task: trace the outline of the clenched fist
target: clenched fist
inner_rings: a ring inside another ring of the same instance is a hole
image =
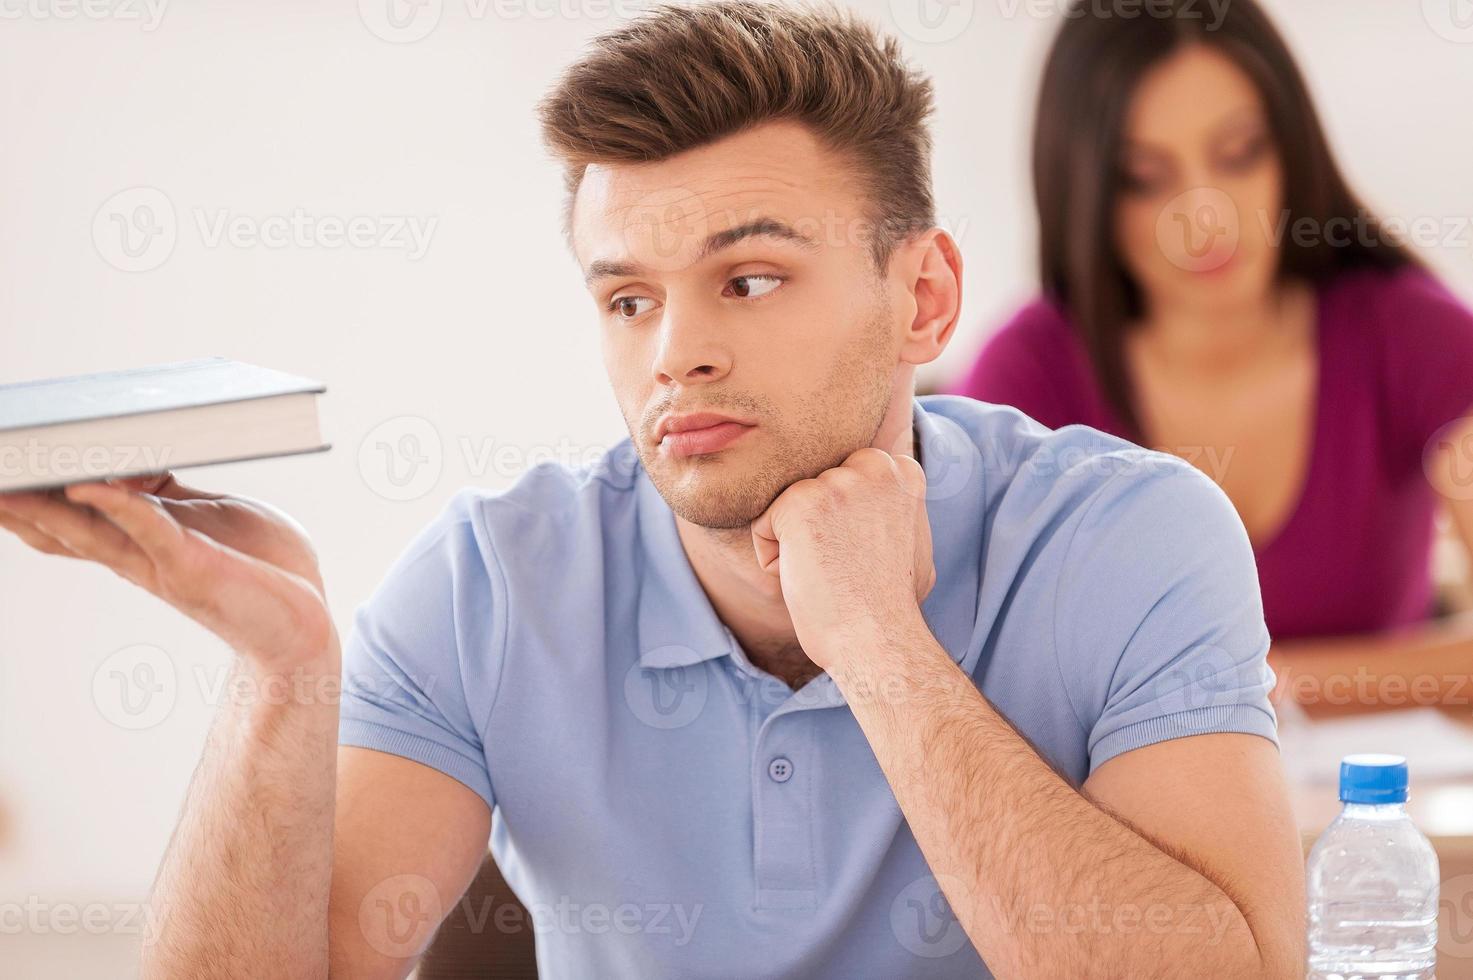
[[[789,486],[751,526],[757,558],[764,571],[779,577],[782,592],[800,644],[814,664],[831,672],[841,660],[848,640],[883,629],[886,623],[914,613],[936,583],[930,529],[925,504],[926,481],[923,469],[915,459],[870,447],[853,452],[841,465]]]

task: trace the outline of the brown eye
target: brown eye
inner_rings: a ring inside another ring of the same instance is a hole
[[[1232,145],[1222,156],[1222,164],[1229,169],[1236,170],[1245,170],[1256,164],[1262,156],[1268,145],[1267,139],[1261,136]]]
[[[618,296],[610,302],[609,309],[620,318],[627,319],[632,319],[647,311],[639,306],[640,302],[649,303],[653,302],[649,297],[631,296]]]
[[[1153,188],[1149,179],[1127,172],[1120,175],[1120,185],[1123,191],[1134,193],[1149,193]]]
[[[736,297],[747,299],[760,297],[773,291],[783,280],[779,277],[775,276],[754,275],[736,277],[730,280],[729,287]]]
[[[1121,165],[1117,170],[1119,185],[1122,191],[1133,194],[1148,195],[1159,193],[1167,189],[1170,178],[1169,170],[1148,160],[1133,160]]]

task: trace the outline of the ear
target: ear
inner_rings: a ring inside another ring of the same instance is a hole
[[[914,315],[905,328],[905,335],[900,352],[901,361],[917,365],[928,363],[938,358],[953,336],[961,311],[963,265],[959,247],[950,234],[941,228],[933,228],[900,245],[892,257],[894,269],[914,306]]]

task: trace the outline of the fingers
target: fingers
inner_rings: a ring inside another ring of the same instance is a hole
[[[108,485],[135,492],[140,492],[158,495],[161,488],[172,479],[172,474],[165,472],[122,477],[110,478],[103,481]]]
[[[142,555],[124,532],[93,509],[71,502],[70,487],[59,497],[47,492],[16,495],[8,500],[7,513],[14,519],[28,525],[37,533],[55,541],[64,550],[47,552],[94,561],[105,565],[126,578],[135,579],[144,569]]]
[[[871,446],[859,449],[849,454],[845,459],[841,467],[856,470],[862,473],[879,476],[891,471],[896,457],[876,447]]]
[[[13,519],[31,526],[31,530],[54,540],[63,550],[46,552],[104,563],[121,573],[135,572],[138,557],[127,536],[90,508],[67,503],[49,492],[35,492],[35,494],[18,494],[7,501],[6,513]]]
[[[778,495],[763,513],[753,520],[751,527],[753,543],[759,565],[765,572],[774,576],[779,576],[780,540],[785,531],[786,522],[793,513],[803,511],[805,495],[813,493],[818,483],[817,479],[804,479],[791,484]]]
[[[759,567],[769,574],[777,574],[778,570],[779,544],[773,525],[773,510],[779,502],[775,499],[771,505],[751,523],[752,539]]]
[[[4,498],[0,496],[0,527],[12,532],[30,547],[43,553],[73,558],[78,557],[55,539],[39,530],[29,523],[12,516],[4,505]]]
[[[209,493],[187,486],[178,481],[172,471],[165,471],[160,473],[107,480],[105,484],[170,500],[217,499],[222,495]]]
[[[166,513],[161,505],[146,496],[105,484],[89,483],[72,485],[66,489],[69,499],[90,505],[125,533],[149,561],[161,566],[177,559],[179,550],[186,540],[183,528]]]

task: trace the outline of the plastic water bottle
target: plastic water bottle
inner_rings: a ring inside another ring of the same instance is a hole
[[[1308,976],[1325,980],[1425,980],[1434,976],[1437,935],[1439,864],[1433,848],[1407,817],[1408,775],[1404,756],[1364,754],[1345,756],[1340,768],[1339,798],[1344,804],[1343,811],[1318,839],[1308,859]]]

